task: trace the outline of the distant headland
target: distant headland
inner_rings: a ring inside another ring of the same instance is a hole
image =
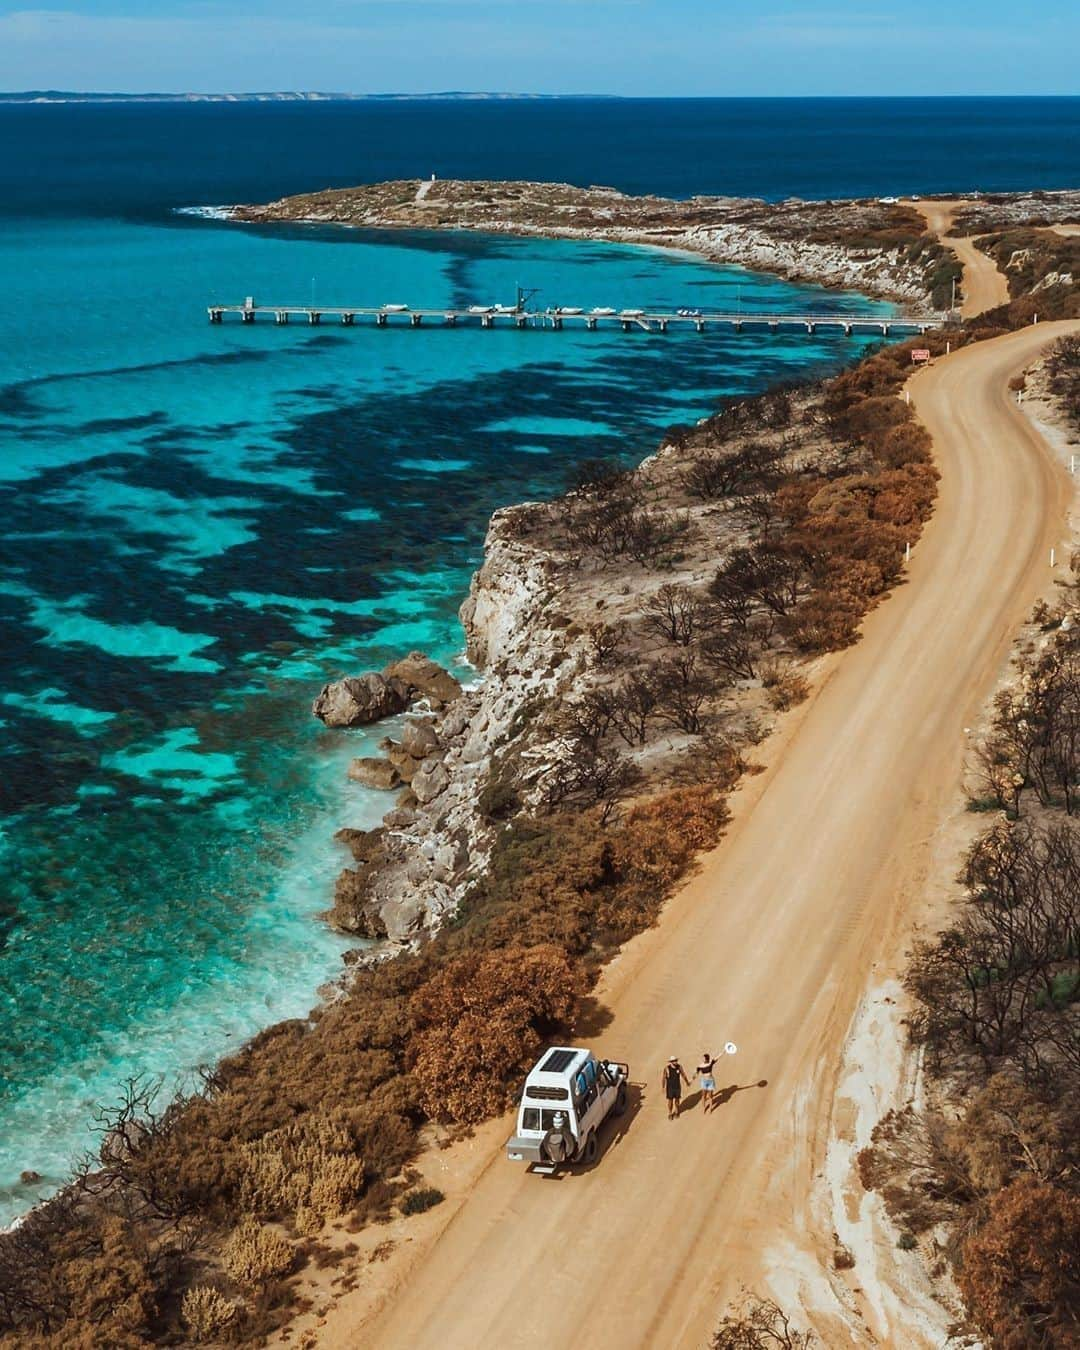
[[[186,92],[139,92],[135,93],[49,90],[0,92],[0,104],[83,103],[250,103],[431,100],[454,101],[538,101],[588,99],[613,99],[618,96],[597,94],[551,94],[473,91],[439,91],[423,93],[358,93],[315,91],[272,91],[204,93]]]

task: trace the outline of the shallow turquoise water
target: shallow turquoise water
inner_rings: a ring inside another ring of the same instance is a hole
[[[865,309],[867,302],[636,249],[443,235],[375,236],[340,231],[254,230],[164,214],[158,221],[30,217],[0,221],[0,273],[8,303],[0,315],[0,609],[5,635],[0,668],[3,1031],[0,1037],[0,1215],[16,1213],[40,1189],[17,1184],[24,1167],[56,1184],[88,1140],[89,1112],[130,1072],[162,1075],[171,1086],[272,1020],[307,1013],[319,984],[339,969],[344,944],[317,921],[344,858],[332,830],[375,823],[388,801],[345,780],[346,761],[386,733],[327,733],[310,716],[309,703],[322,681],[419,647],[452,662],[461,646],[456,610],[479,558],[486,518],[497,505],[558,490],[581,458],[651,452],[663,425],[705,414],[712,398],[839,365],[866,344],[836,336],[608,333],[207,325],[204,305],[253,295],[269,302],[456,304],[512,299],[516,282],[540,288],[542,303],[721,307]]]

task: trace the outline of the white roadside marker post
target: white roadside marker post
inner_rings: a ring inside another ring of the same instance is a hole
[[[1055,549],[1051,547],[1050,552],[1050,566],[1052,569],[1055,565]]]
[[[906,545],[905,554],[905,562],[908,563],[910,562],[911,550],[911,546],[909,541]]]

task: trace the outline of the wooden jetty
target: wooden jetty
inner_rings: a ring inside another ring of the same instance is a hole
[[[520,306],[492,306],[472,305],[462,308],[412,308],[403,305],[363,306],[301,305],[258,305],[251,296],[241,304],[208,306],[209,322],[220,325],[229,315],[248,325],[263,317],[284,326],[294,319],[315,327],[325,320],[352,327],[358,320],[371,322],[375,327],[404,326],[418,328],[426,323],[452,327],[466,325],[487,329],[498,327],[566,329],[576,326],[592,332],[604,326],[662,334],[680,326],[702,332],[709,328],[727,327],[738,333],[745,328],[770,329],[801,328],[811,335],[820,330],[839,330],[849,336],[857,332],[877,332],[887,337],[892,331],[925,333],[946,323],[951,316],[941,313],[890,316],[864,313],[803,313],[683,310],[665,311],[659,310],[561,307],[530,310]]]

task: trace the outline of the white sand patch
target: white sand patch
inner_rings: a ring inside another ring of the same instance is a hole
[[[824,1167],[816,1180],[812,1202],[812,1226],[821,1235],[835,1234],[836,1249],[850,1252],[854,1264],[844,1271],[826,1264],[794,1235],[769,1253],[768,1274],[769,1295],[788,1310],[800,1308],[827,1345],[941,1347],[946,1341],[957,1310],[942,1305],[917,1249],[906,1252],[897,1246],[900,1233],[887,1214],[880,1194],[863,1190],[856,1165],[859,1152],[869,1144],[874,1126],[889,1110],[921,1105],[920,1056],[911,1050],[903,1023],[906,1010],[903,989],[891,978],[872,987],[863,998],[852,1021],[832,1112]]]

